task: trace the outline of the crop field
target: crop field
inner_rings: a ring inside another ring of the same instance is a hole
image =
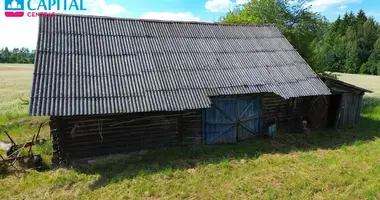
[[[0,124],[7,119],[18,118],[26,115],[27,111],[30,94],[30,89],[32,82],[33,65],[23,65],[19,66],[11,65],[0,65],[0,120]]]
[[[356,127],[344,130],[320,132],[313,132],[307,135],[301,134],[278,134],[274,139],[256,139],[242,142],[235,145],[221,145],[178,147],[146,152],[141,152],[131,155],[119,155],[98,160],[88,165],[79,165],[73,168],[50,169],[40,172],[31,170],[25,173],[19,173],[0,176],[0,199],[380,199],[380,77],[343,74],[337,74],[340,79],[375,92],[364,98],[360,124]],[[0,65],[0,127],[7,128],[17,141],[27,141],[36,130],[35,124],[47,120],[47,117],[37,118],[27,116],[32,74],[32,66]],[[43,158],[48,160],[52,152],[51,147],[47,146],[36,150],[47,155]],[[46,125],[43,130],[43,137],[48,138],[49,129]],[[0,132],[0,141],[6,142],[7,138]]]

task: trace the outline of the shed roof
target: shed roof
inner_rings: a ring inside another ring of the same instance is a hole
[[[286,98],[305,96],[326,95],[331,94],[329,90],[292,46],[284,37],[277,28],[269,25],[231,25],[216,23],[207,23],[141,20],[92,16],[69,15],[60,14],[54,17],[40,17],[38,42],[36,52],[35,68],[31,95],[30,114],[60,116],[125,113],[163,111],[177,111],[206,108],[211,105],[210,96],[259,93],[272,92]]]
[[[372,93],[374,92],[369,90],[353,85],[348,83],[340,80],[325,76],[321,78],[329,88],[330,88],[331,92],[339,92],[337,91],[333,91],[334,89],[331,83],[334,83],[336,85],[347,88],[350,88],[351,90],[363,93]]]

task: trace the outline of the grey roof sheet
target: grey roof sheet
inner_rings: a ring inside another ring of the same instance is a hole
[[[177,111],[210,107],[211,102],[209,96],[273,92],[285,98],[331,94],[329,90],[292,46],[274,26],[230,25],[215,23],[178,22],[168,21],[152,21],[89,16],[58,15],[54,17],[40,17],[39,33],[30,108],[30,115],[47,115],[60,116],[168,111]]]

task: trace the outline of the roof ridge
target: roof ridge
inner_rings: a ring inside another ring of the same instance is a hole
[[[193,24],[201,24],[214,25],[233,26],[245,26],[264,27],[275,27],[274,25],[270,24],[239,24],[237,23],[229,24],[221,22],[215,22],[195,21],[184,21],[168,20],[150,19],[132,18],[114,17],[110,16],[90,15],[76,14],[60,13],[56,13],[55,16],[63,16],[76,17],[91,18],[104,19],[117,20],[136,21],[150,22],[165,23],[174,23]],[[41,15],[40,17],[46,17],[42,15]]]

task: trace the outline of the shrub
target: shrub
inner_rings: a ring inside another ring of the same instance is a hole
[[[369,74],[366,63],[362,64],[362,66],[360,68],[360,74]]]

